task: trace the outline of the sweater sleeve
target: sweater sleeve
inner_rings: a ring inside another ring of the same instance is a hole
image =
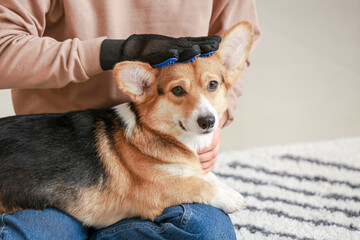
[[[260,29],[258,21],[255,0],[229,0],[225,1],[214,1],[212,15],[210,23],[209,35],[217,35],[221,36],[229,29],[234,25],[239,22],[244,20],[248,21],[252,24],[254,33],[253,43],[251,51],[253,51],[258,43],[260,39]],[[228,118],[224,125],[230,124],[234,119],[234,111],[237,105],[237,99],[241,94],[241,92],[245,76],[250,63],[248,59],[246,64],[242,73],[238,79],[234,82],[232,87],[228,93],[229,107],[227,111]]]
[[[99,57],[101,44],[105,37],[82,41],[78,39],[69,39],[61,42],[49,37],[43,36],[45,31],[46,23],[46,15],[51,6],[51,1],[37,0],[28,0],[18,1],[0,0],[0,89],[11,88],[58,88],[66,86],[69,82],[81,82],[86,81],[89,77],[102,72]]]

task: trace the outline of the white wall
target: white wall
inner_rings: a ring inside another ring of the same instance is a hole
[[[296,1],[280,0],[258,0],[257,4],[260,23],[262,30],[262,39],[256,51],[252,54],[251,59],[252,64],[247,77],[243,95],[239,100],[239,106],[236,112],[236,120],[232,125],[223,130],[222,150],[239,149],[261,146],[328,139],[360,135],[360,1],[356,0],[339,1],[335,0],[301,0]],[[0,90],[0,117],[12,115],[11,98],[8,90]]]
[[[360,1],[356,0],[339,1],[335,0],[305,0],[299,1],[277,0],[258,0],[257,4],[260,23],[262,30],[262,39],[257,49],[251,56],[252,62],[237,112],[236,122],[224,131],[224,137],[222,149],[235,149],[259,146],[338,138],[360,135]]]
[[[14,113],[11,101],[11,91],[9,90],[0,90],[0,117],[2,117],[14,115]]]

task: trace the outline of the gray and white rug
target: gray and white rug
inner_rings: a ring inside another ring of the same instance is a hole
[[[245,151],[230,151],[221,153],[216,167],[214,171],[219,178],[230,186],[243,194],[247,201],[247,209],[231,215],[236,231],[238,239],[254,240],[261,239],[287,239],[310,240],[316,239],[337,240],[360,240],[360,137],[345,139],[331,141],[252,149]]]

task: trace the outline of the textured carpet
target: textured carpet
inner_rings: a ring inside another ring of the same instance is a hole
[[[242,193],[246,200],[248,205],[246,209],[231,215],[236,231],[238,239],[254,240],[261,239],[297,239],[301,240],[324,239],[330,240],[334,239],[348,240],[353,239],[360,240],[360,137],[331,141],[252,149],[245,151],[230,151],[221,153],[216,167],[214,171],[219,178],[233,188]]]

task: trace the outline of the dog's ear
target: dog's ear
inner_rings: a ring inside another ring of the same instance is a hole
[[[253,33],[252,26],[249,22],[243,21],[234,26],[229,30],[225,33],[220,44],[218,52],[222,63],[228,71],[228,83],[230,87],[233,82],[240,74],[243,69],[249,54],[252,45],[253,37]]]
[[[117,84],[118,88],[130,97],[133,102],[142,103],[146,98],[146,96],[154,90],[153,86],[155,81],[155,70],[147,63],[141,62],[128,61],[124,62],[121,62],[115,65],[113,72],[114,78]]]

